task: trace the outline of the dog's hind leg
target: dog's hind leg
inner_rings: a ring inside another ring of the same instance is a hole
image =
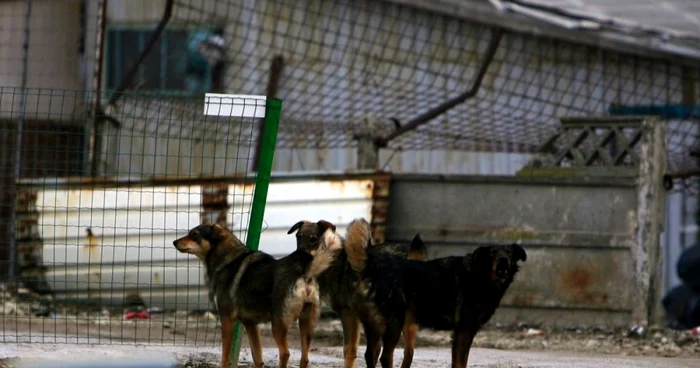
[[[233,343],[233,333],[236,322],[236,320],[233,316],[233,313],[221,313],[221,323],[222,345],[222,356],[220,364],[221,368],[229,368],[230,364],[230,357],[231,347]]]
[[[406,314],[406,318],[403,329],[404,345],[404,353],[401,368],[410,368],[413,358],[414,354],[415,342],[417,336],[418,330],[418,325],[414,321],[413,315],[410,311]]]
[[[383,335],[383,344],[381,356],[380,361],[383,368],[393,368],[393,357],[395,349],[400,339],[403,325],[403,317],[401,320],[393,321],[387,325]]]
[[[476,332],[475,330],[467,327],[459,327],[454,331],[452,351],[452,368],[466,368],[467,366],[469,352]]]
[[[279,350],[279,361],[278,368],[285,368],[287,367],[290,355],[287,338],[288,326],[283,323],[279,321],[277,322],[273,322],[272,327],[272,333]]]
[[[255,323],[249,322],[245,322],[244,325],[248,336],[251,349],[252,356],[255,368],[263,368],[262,347],[260,333],[258,325]]]
[[[344,368],[355,368],[355,362],[357,358],[357,354],[360,334],[360,322],[358,316],[350,311],[347,310],[340,313],[344,337],[344,347],[343,351],[344,359]]]
[[[367,346],[365,354],[365,358],[366,364],[368,368],[372,368],[376,367],[380,352],[381,348],[381,332],[369,324],[363,323],[366,338],[367,342]]]
[[[300,331],[301,345],[301,355],[300,368],[307,368],[309,363],[309,356],[308,356],[313,332],[315,327],[316,320],[319,315],[319,309],[317,305],[307,304],[302,311],[298,321]]]

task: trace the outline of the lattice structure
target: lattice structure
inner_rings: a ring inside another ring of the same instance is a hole
[[[640,162],[637,143],[642,139],[642,119],[613,119],[609,118],[596,120],[586,119],[563,119],[561,130],[547,139],[539,150],[539,153],[550,156],[551,160],[545,160],[539,165],[549,167],[611,167],[622,166],[635,168]]]

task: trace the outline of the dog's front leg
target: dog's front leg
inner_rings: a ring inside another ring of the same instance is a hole
[[[452,368],[466,368],[470,349],[477,329],[466,327],[459,327],[455,329],[453,338],[452,355]]]
[[[356,314],[355,314],[350,311],[343,311],[341,314],[341,320],[343,329],[344,341],[344,347],[343,351],[344,359],[344,368],[354,368],[357,357],[360,333],[360,321]]]
[[[279,368],[286,368],[290,357],[290,352],[289,352],[287,336],[288,332],[288,326],[281,321],[277,321],[272,323],[272,333],[279,350]]]
[[[262,347],[260,333],[257,323],[247,322],[244,325],[248,336],[251,349],[252,356],[255,368],[263,368]]]
[[[222,349],[221,368],[229,368],[230,364],[230,355],[231,349],[233,342],[233,333],[236,322],[236,320],[233,315],[230,311],[229,313],[221,313],[221,322],[222,344]]]

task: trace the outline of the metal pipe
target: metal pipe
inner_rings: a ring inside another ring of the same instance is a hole
[[[478,92],[482,83],[488,68],[494,57],[500,43],[503,33],[502,28],[495,28],[488,46],[483,62],[480,67],[472,85],[467,91],[456,97],[441,104],[411,120],[402,126],[386,136],[377,139],[376,144],[380,147],[386,147],[389,142],[394,139],[421,126],[456,106],[475,96]]]
[[[277,98],[278,91],[281,74],[284,66],[284,59],[282,55],[277,55],[272,59],[270,73],[266,93],[267,99],[273,99]],[[259,124],[258,136],[252,165],[253,167],[253,171],[257,172],[258,170],[260,152],[262,148],[262,139],[264,128],[264,121]]]
[[[93,110],[92,108],[93,118],[91,132],[88,144],[89,146],[88,150],[91,176],[98,176],[99,172],[99,165],[101,150],[101,133],[98,128],[103,114],[101,103],[102,72],[104,49],[104,41],[105,35],[107,6],[108,0],[99,0],[98,9],[98,22],[97,33],[93,79]]]
[[[163,16],[147,43],[144,49],[139,56],[137,60],[127,73],[110,97],[107,105],[114,105],[114,104],[128,86],[140,66],[144,61],[150,51],[155,45],[162,34],[172,15],[174,0],[167,0],[165,7]]]
[[[8,279],[11,280],[15,279],[17,275],[17,269],[16,265],[17,259],[17,236],[16,232],[17,228],[17,182],[20,178],[22,173],[21,167],[22,163],[22,150],[24,131],[26,120],[27,88],[28,74],[28,58],[32,1],[30,0],[25,0],[25,20],[23,50],[21,85],[21,92],[19,104],[20,108],[20,117],[17,124],[15,141],[13,174],[10,185],[11,185],[10,195],[11,205],[11,210],[9,227],[9,232],[8,273]]]
[[[700,176],[700,169],[696,168],[691,169],[683,169],[668,173],[663,176],[663,184],[665,189],[669,190],[673,189],[674,185],[673,186],[673,181],[677,179],[684,179],[692,177]]]

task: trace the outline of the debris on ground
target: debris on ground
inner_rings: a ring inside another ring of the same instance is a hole
[[[528,336],[541,336],[545,334],[543,330],[528,328],[529,329],[525,330],[525,335]]]
[[[132,319],[137,319],[141,320],[150,319],[150,314],[146,311],[141,311],[137,312],[131,311],[133,312],[128,312],[124,314],[124,318],[129,320]]]

